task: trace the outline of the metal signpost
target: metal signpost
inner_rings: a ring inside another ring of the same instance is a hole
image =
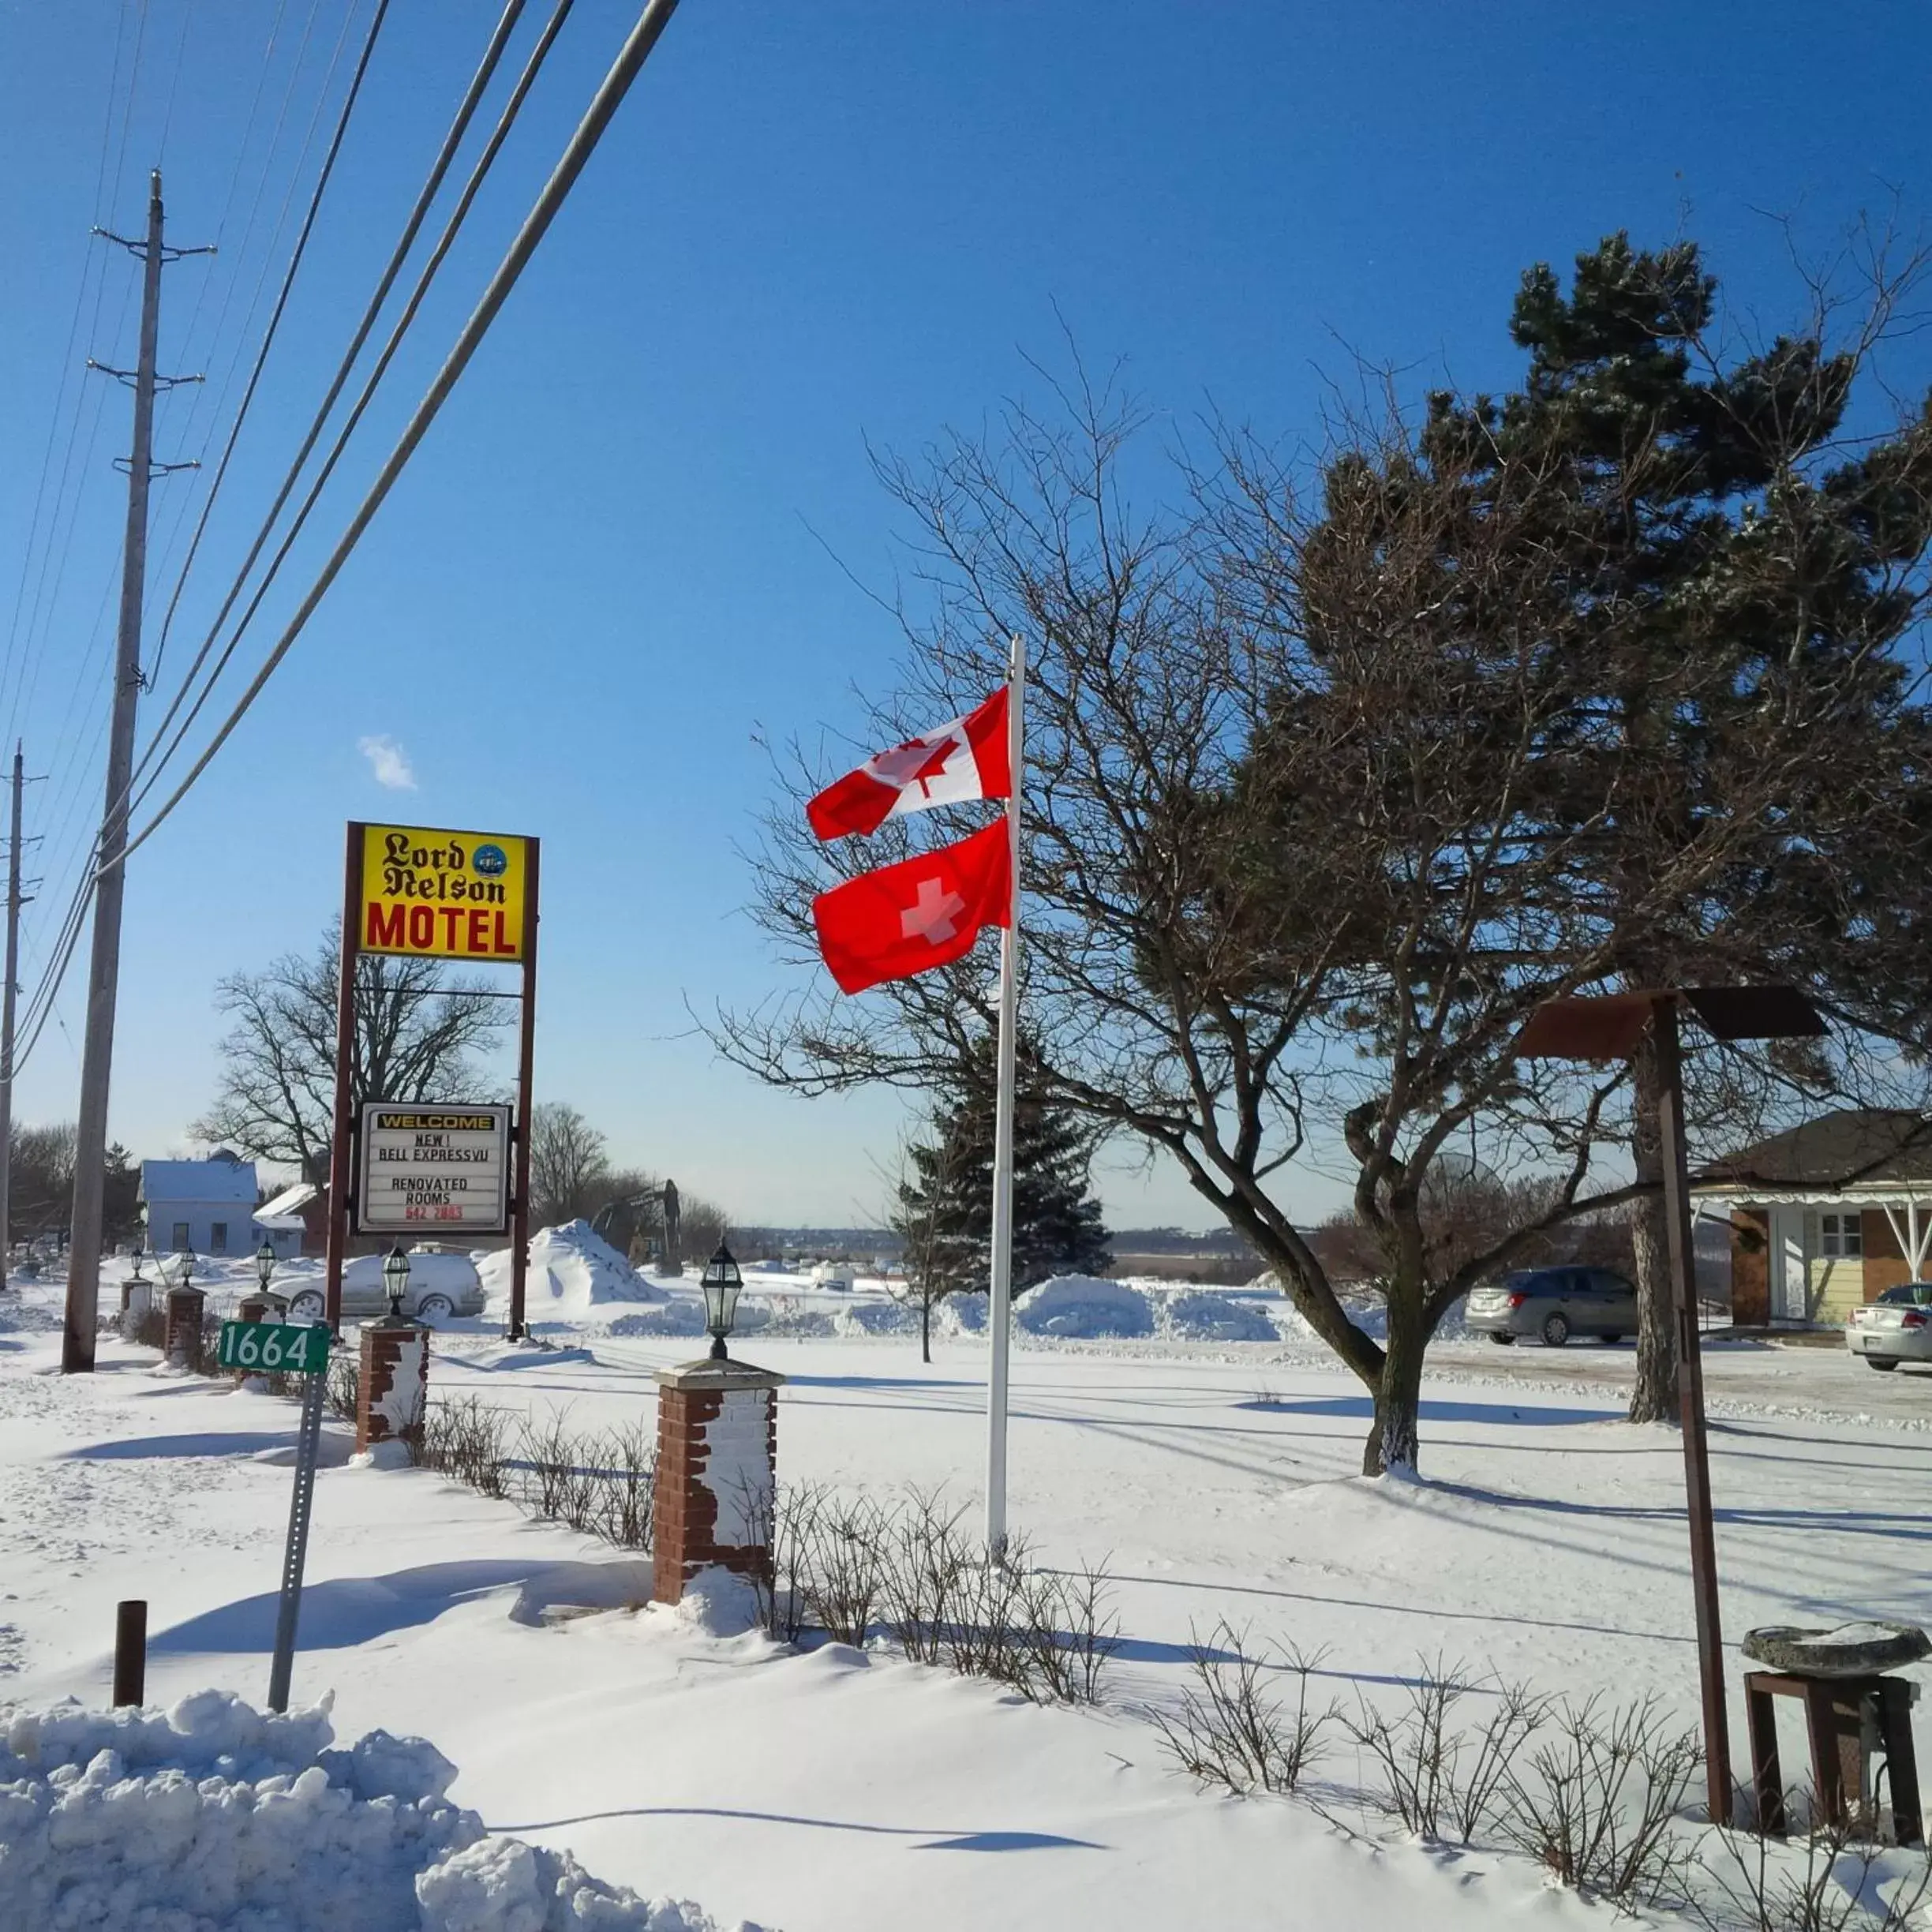
[[[425,1230],[469,1235],[501,1234],[508,1230],[511,1110],[507,1106],[402,1106],[372,1100],[361,1109],[354,1224],[358,1234],[395,1234]]]
[[[290,1511],[282,1576],[268,1704],[275,1713],[287,1710],[330,1352],[332,1336],[324,1325],[230,1321],[222,1325],[218,1343],[218,1361],[224,1368],[306,1375],[299,1425]]]
[[[510,1336],[523,1334],[530,1185],[529,1120],[533,1071],[540,843],[536,837],[354,822],[347,826],[325,1276],[325,1316],[331,1330],[340,1327],[342,1273],[350,1232],[509,1232],[511,1261]],[[395,1101],[354,1091],[358,962],[376,953],[518,966],[520,975],[521,1005],[515,1109]],[[359,1166],[353,1154],[357,1100],[361,1099],[364,1144]],[[472,1208],[471,1196],[495,1203],[492,1219]],[[462,1124],[404,1125],[404,1121]]]

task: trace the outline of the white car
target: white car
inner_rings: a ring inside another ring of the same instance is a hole
[[[402,1310],[405,1315],[432,1324],[454,1316],[481,1315],[485,1307],[484,1291],[475,1263],[467,1253],[413,1251]],[[382,1272],[384,1254],[372,1253],[349,1258],[343,1268],[342,1308],[344,1316],[380,1316],[388,1312],[388,1297]],[[324,1289],[319,1281],[279,1296],[288,1316],[299,1321],[320,1320],[324,1312]]]
[[[1894,1370],[1901,1361],[1932,1362],[1932,1282],[1915,1282],[1884,1290],[1874,1302],[1852,1309],[1845,1325],[1847,1348],[1875,1370]]]

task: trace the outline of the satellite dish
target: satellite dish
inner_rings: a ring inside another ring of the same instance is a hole
[[[1444,1207],[1457,1197],[1472,1191],[1500,1185],[1500,1178],[1494,1169],[1468,1152],[1446,1150],[1436,1157],[1423,1181],[1420,1200],[1425,1209]]]

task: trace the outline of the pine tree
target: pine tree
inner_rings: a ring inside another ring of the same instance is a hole
[[[928,1136],[908,1151],[912,1171],[899,1185],[893,1226],[904,1241],[910,1296],[922,1309],[923,1347],[929,1360],[930,1309],[949,1293],[987,1288],[990,1275],[996,1101],[996,1061],[990,1038],[979,1044],[959,1098],[935,1111]],[[1023,1050],[1015,1116],[1013,1285],[1016,1295],[1057,1274],[1092,1273],[1110,1264],[1109,1239],[1099,1201],[1089,1193],[1092,1133],[1069,1110],[1045,1103],[1030,1091]]]

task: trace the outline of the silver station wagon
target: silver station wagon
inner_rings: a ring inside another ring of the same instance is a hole
[[[1561,1266],[1522,1270],[1509,1274],[1501,1282],[1479,1286],[1470,1292],[1466,1305],[1465,1326],[1472,1333],[1485,1333],[1498,1345],[1508,1345],[1522,1337],[1537,1337],[1549,1346],[1562,1346],[1574,1335],[1588,1335],[1605,1342],[1615,1342],[1637,1331],[1638,1316],[1635,1288],[1627,1279],[1609,1270],[1585,1266]]]

